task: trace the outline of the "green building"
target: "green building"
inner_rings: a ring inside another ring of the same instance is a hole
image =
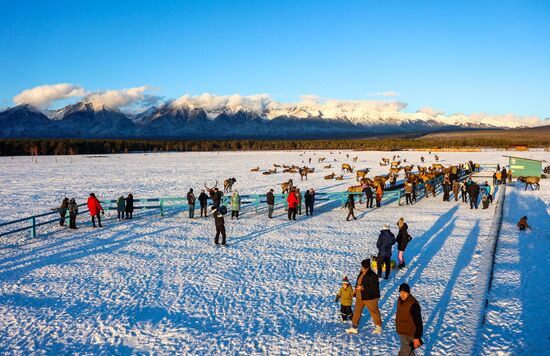
[[[509,168],[512,172],[512,176],[515,178],[519,176],[532,176],[541,177],[542,167],[542,162],[544,161],[512,156],[505,156],[509,158]]]

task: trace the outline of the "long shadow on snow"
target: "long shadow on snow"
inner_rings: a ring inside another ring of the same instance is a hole
[[[470,263],[477,245],[478,237],[480,232],[479,221],[478,220],[466,238],[459,254],[456,259],[454,267],[446,287],[439,301],[435,307],[431,312],[430,316],[425,323],[425,325],[434,327],[435,334],[430,335],[425,339],[429,340],[425,351],[426,354],[431,354],[435,343],[439,338],[439,333],[444,327],[443,323],[447,308],[449,307],[454,287],[462,272]],[[411,283],[413,283],[417,280],[412,280]]]

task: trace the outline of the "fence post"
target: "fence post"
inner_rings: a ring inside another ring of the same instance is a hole
[[[33,216],[31,219],[32,225],[30,236],[31,238],[35,238],[36,236],[36,217]]]

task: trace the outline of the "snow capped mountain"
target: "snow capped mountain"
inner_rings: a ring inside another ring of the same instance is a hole
[[[230,97],[215,101],[216,97],[187,97],[149,108],[138,114],[130,115],[115,109],[85,101],[70,105],[58,110],[44,113],[28,105],[20,105],[0,112],[1,137],[64,137],[87,138],[171,138],[175,139],[240,138],[270,138],[285,139],[308,138],[356,137],[392,133],[448,131],[466,128],[481,128],[502,127],[498,120],[476,120],[469,116],[460,114],[447,116],[434,112],[407,113],[400,111],[403,107],[402,103],[392,102],[345,101],[330,100],[324,101],[305,100],[299,103],[282,103],[270,101],[263,96],[245,99]]]

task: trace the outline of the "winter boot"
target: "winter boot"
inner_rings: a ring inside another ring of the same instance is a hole
[[[346,328],[346,333],[351,334],[358,334],[358,328],[356,327],[352,327],[347,329]]]
[[[376,325],[373,331],[373,334],[380,334],[382,330],[382,327],[380,325]]]

